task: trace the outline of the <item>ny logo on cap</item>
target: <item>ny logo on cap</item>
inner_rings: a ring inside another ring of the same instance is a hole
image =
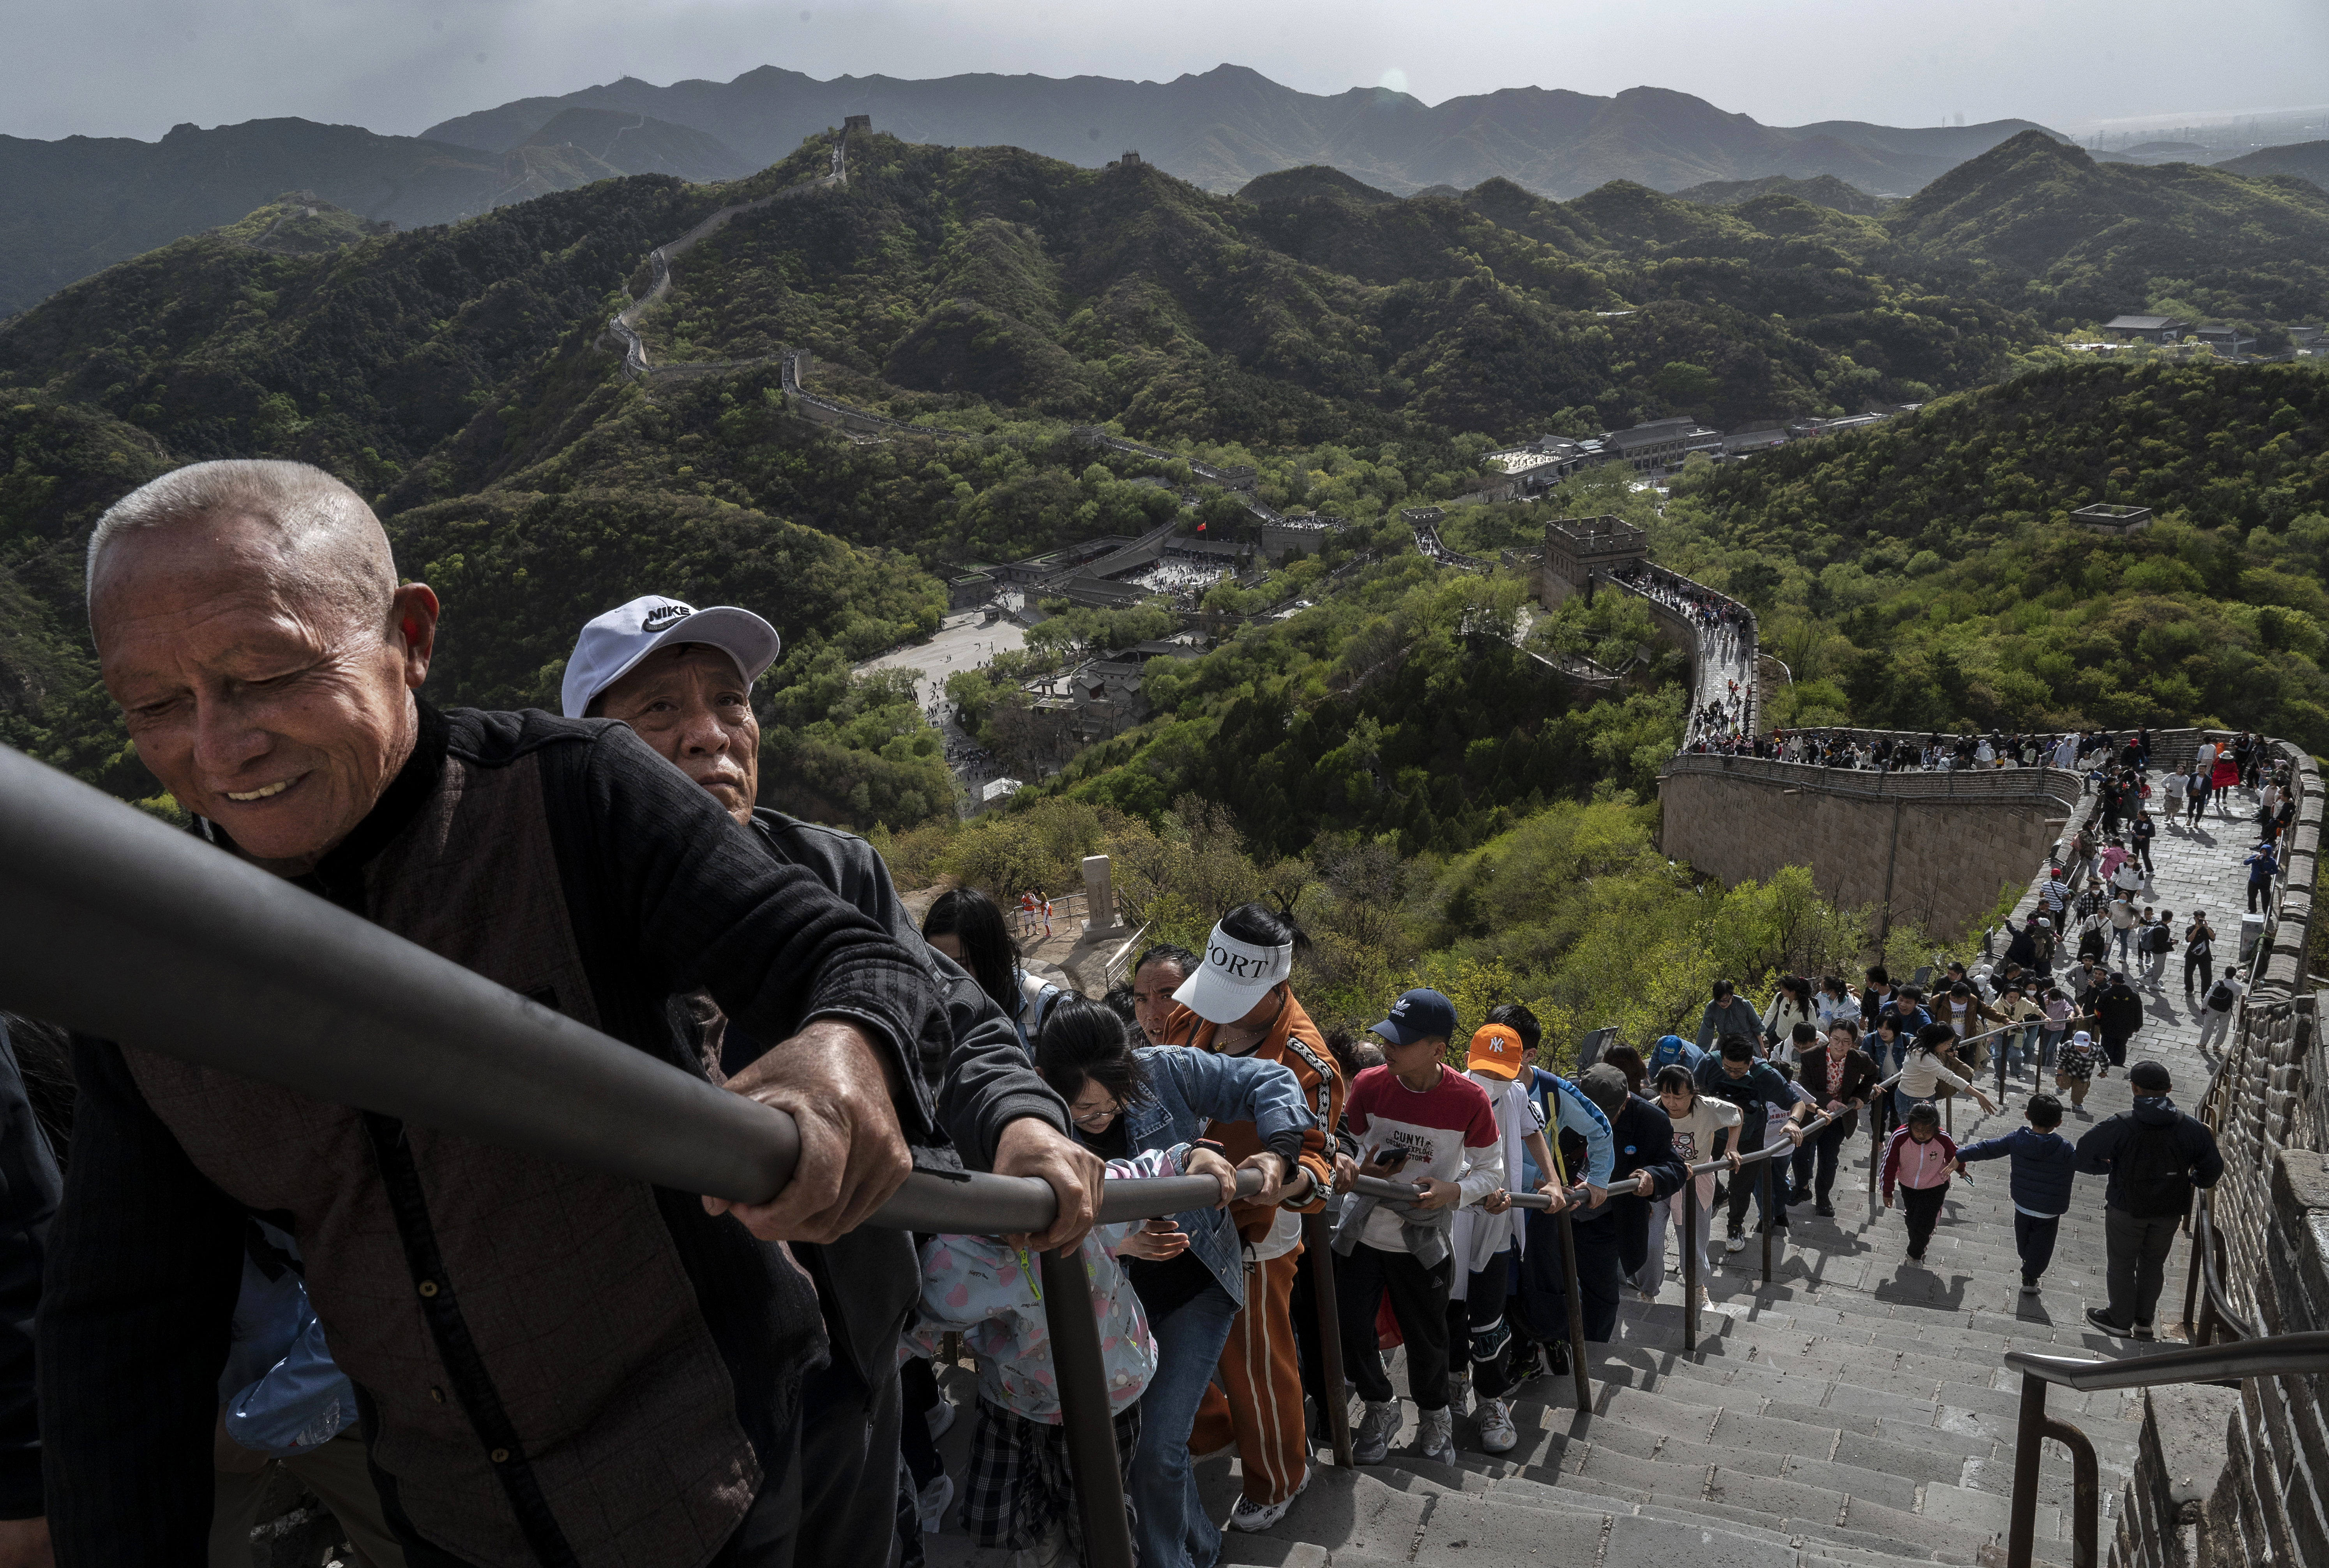
[[[693,611],[687,605],[665,604],[652,609],[642,621],[642,632],[657,631],[691,615]]]

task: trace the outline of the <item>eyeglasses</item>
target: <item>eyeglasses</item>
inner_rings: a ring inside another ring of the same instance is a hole
[[[1111,1097],[1102,1107],[1084,1111],[1070,1110],[1071,1120],[1079,1127],[1093,1131],[1104,1130],[1122,1110],[1122,1101]]]

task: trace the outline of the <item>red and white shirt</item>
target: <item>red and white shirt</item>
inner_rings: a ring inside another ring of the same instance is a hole
[[[1442,1066],[1437,1083],[1421,1093],[1409,1089],[1388,1067],[1379,1066],[1360,1072],[1345,1100],[1345,1125],[1359,1142],[1363,1167],[1389,1147],[1405,1150],[1408,1161],[1391,1179],[1412,1184],[1427,1178],[1457,1184],[1463,1204],[1472,1204],[1505,1185],[1502,1140],[1487,1092],[1465,1074]],[[1363,1244],[1386,1252],[1404,1252],[1400,1215],[1388,1207],[1379,1207],[1369,1215],[1360,1237]]]

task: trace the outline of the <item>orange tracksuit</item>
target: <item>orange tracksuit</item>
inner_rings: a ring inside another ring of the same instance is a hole
[[[1201,1455],[1238,1444],[1245,1497],[1260,1506],[1290,1497],[1302,1481],[1309,1458],[1298,1355],[1290,1317],[1289,1296],[1304,1252],[1299,1243],[1287,1254],[1245,1264],[1245,1303],[1233,1321],[1216,1371],[1216,1386],[1209,1388],[1190,1437],[1191,1452]],[[1316,1181],[1316,1198],[1296,1212],[1314,1212],[1321,1207],[1334,1180],[1327,1139],[1340,1119],[1345,1084],[1316,1027],[1290,993],[1279,1015],[1252,1056],[1278,1063],[1295,1072],[1315,1123],[1305,1135],[1299,1163]],[[1215,1050],[1218,1027],[1177,1006],[1164,1025],[1166,1040],[1196,1049]],[[1234,1164],[1264,1150],[1253,1122],[1215,1123],[1207,1130]],[[1231,1214],[1248,1243],[1268,1238],[1278,1209],[1243,1203],[1233,1206]]]

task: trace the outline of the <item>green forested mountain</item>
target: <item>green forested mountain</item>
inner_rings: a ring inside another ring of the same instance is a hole
[[[1938,293],[1877,226],[1784,197],[1715,210],[1620,184],[1563,206],[1494,181],[1459,200],[1426,196],[1387,204],[1323,181],[1324,194],[1216,198],[1145,165],[1088,172],[1009,149],[916,147],[877,134],[864,142],[847,191],[747,214],[687,256],[673,295],[641,323],[654,354],[669,361],[765,354],[779,344],[807,346],[844,378],[837,389],[899,412],[1014,407],[1074,420],[1116,420],[1149,435],[1285,445],[1348,438],[1616,425],[1678,411],[1721,420],[1925,396],[2004,373],[2013,352],[2041,338],[2036,322],[1988,301]]]
[[[1663,558],[1746,598],[1761,613],[1765,649],[1787,661],[1794,682],[1768,694],[1777,723],[2021,728],[2207,724],[2261,729],[2329,752],[2329,376],[2305,366],[2084,365],[2034,373],[1858,434],[1786,449],[1693,480],[1654,534]],[[2070,510],[2102,502],[2154,508],[2153,527],[2127,537],[2104,537],[2072,525]]]
[[[2304,178],[2329,191],[2329,141],[2315,141],[2264,148],[2211,165],[2221,171],[2246,176],[2288,175]]]
[[[2329,192],[2290,174],[2254,177],[2184,163],[2150,166],[2095,163],[2081,149],[2027,132],[1938,177],[1887,217],[1888,225],[1908,244],[1937,260],[1974,270],[1976,288],[1994,298],[2010,298],[2018,287],[2029,309],[2061,325],[2102,320],[2167,296],[2209,314],[2289,323],[2329,310]]]
[[[1876,217],[1886,203],[1880,199],[1828,174],[1801,180],[1776,175],[1749,180],[1708,182],[1671,193],[1678,199],[1718,205],[1734,205],[1766,194],[1794,195],[1814,204],[1862,216]]]

